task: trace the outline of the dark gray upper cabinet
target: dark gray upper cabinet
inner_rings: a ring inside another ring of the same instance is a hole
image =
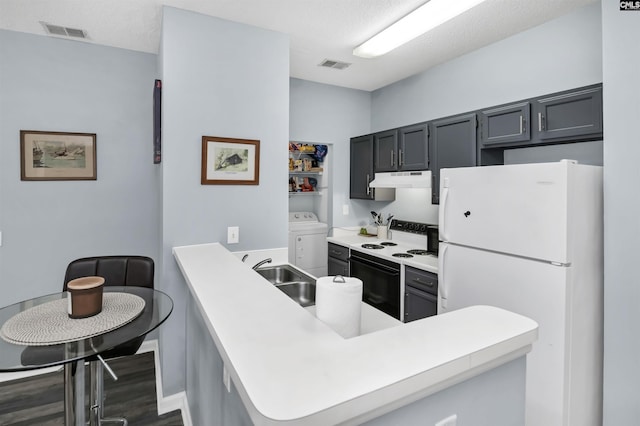
[[[428,128],[426,123],[419,124],[381,132],[374,134],[374,172],[407,171],[424,170],[428,169]]]
[[[431,122],[431,145],[432,149],[431,160],[431,168],[433,177],[432,194],[432,204],[439,204],[439,171],[443,168],[467,167],[476,165],[477,119],[476,113],[472,113],[447,118]]]
[[[398,131],[394,129],[374,134],[374,172],[383,172],[396,171],[398,166]]]
[[[374,176],[373,167],[373,156],[374,140],[373,135],[367,135],[358,137],[351,138],[350,155],[350,198],[361,199],[373,199],[373,192],[369,185]]]
[[[601,135],[603,130],[602,121],[602,86],[598,86],[559,94],[538,99],[534,102],[534,128],[536,138],[543,142],[563,141],[583,138],[593,135]]]
[[[530,121],[530,112],[531,110],[529,101],[503,106],[486,110],[480,112],[480,138],[482,146],[495,146],[501,144],[519,142],[525,142],[531,140]]]
[[[399,164],[398,170],[403,171],[427,170],[429,168],[428,127],[426,123],[419,124],[405,127],[399,129],[399,148],[398,152]]]

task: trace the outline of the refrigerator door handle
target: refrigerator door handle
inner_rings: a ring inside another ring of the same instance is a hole
[[[441,195],[439,211],[439,225],[441,240],[448,241],[448,235],[446,231],[446,220],[445,222],[447,203],[449,193],[448,182],[444,182]]]
[[[438,259],[439,264],[438,267],[438,290],[439,302],[440,304],[439,309],[447,309],[447,288],[448,284],[445,278],[444,272],[445,270],[445,262],[448,245],[449,244],[443,243],[440,244]]]

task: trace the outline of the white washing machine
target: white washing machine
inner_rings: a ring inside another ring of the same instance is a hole
[[[328,249],[327,236],[328,228],[327,224],[319,222],[317,216],[312,212],[289,212],[289,231],[288,258],[290,263],[307,272],[316,277],[327,276]]]

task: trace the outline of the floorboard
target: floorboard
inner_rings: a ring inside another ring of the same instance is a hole
[[[131,426],[155,425],[160,426],[183,426],[181,412],[176,410],[158,417],[157,410],[155,368],[153,351],[128,357],[107,361],[118,377],[118,381],[113,381],[106,371],[104,378],[106,399],[104,408],[106,417],[126,417]],[[0,384],[0,425],[31,426],[59,426],[64,424],[63,385],[63,372],[59,371]],[[89,378],[87,365],[86,394],[88,399],[88,388]]]

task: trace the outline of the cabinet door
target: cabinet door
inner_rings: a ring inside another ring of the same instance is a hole
[[[545,98],[538,99],[535,105],[535,116],[536,122],[534,127],[537,131],[537,136],[541,141],[558,140],[570,140],[595,134],[602,134],[602,87],[596,87]]]
[[[437,314],[437,296],[425,292],[411,286],[406,286],[405,291],[405,305],[404,322],[408,322],[432,316]]]
[[[344,261],[332,257],[328,257],[328,275],[330,276],[341,275],[345,277],[349,276],[349,267],[348,262]]]
[[[346,262],[348,261],[349,253],[349,248],[336,244],[332,243],[328,243],[328,253],[329,257],[333,257]]]
[[[487,110],[481,112],[481,142],[483,146],[519,142],[525,142],[531,140],[530,123],[530,102],[524,102],[516,104]]]
[[[374,172],[383,172],[396,171],[398,162],[397,156],[398,142],[398,135],[397,130],[388,130],[390,131],[381,132],[374,135]]]
[[[373,135],[366,135],[351,139],[350,156],[350,198],[355,199],[373,199],[373,193],[368,184],[373,180]]]
[[[428,128],[426,123],[406,127],[399,129],[398,170],[402,171],[425,170],[429,169],[428,144]]]
[[[432,192],[432,204],[439,204],[439,170],[443,168],[465,167],[476,166],[476,161],[477,121],[476,114],[472,113],[443,119],[432,122],[431,140],[433,152],[431,156],[431,167],[433,179]]]

